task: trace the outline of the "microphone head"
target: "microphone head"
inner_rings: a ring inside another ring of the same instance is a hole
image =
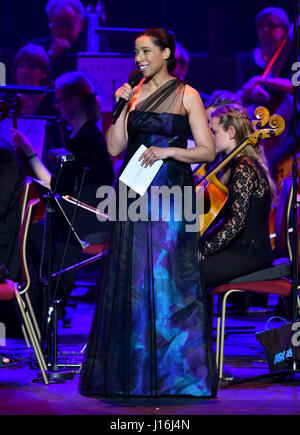
[[[138,85],[143,77],[143,75],[141,71],[139,70],[134,70],[130,75],[128,81],[129,85],[133,88]]]

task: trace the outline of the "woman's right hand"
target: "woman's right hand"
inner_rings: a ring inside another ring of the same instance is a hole
[[[128,102],[130,101],[134,93],[134,91],[131,86],[127,83],[124,84],[124,85],[117,89],[116,93],[115,94],[116,101],[118,102],[119,99],[122,98],[126,100]]]

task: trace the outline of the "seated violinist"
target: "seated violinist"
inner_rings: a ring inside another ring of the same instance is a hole
[[[272,176],[279,189],[283,178],[289,174],[289,163],[286,168],[283,160],[290,156],[290,148],[293,141],[292,123],[293,111],[293,88],[292,77],[293,73],[292,66],[294,62],[293,37],[293,30],[286,12],[282,8],[268,7],[259,12],[255,22],[259,44],[253,51],[242,54],[239,58],[237,77],[237,88],[243,104],[248,110],[252,118],[256,106],[264,106],[268,108],[271,115],[275,113],[281,115],[285,121],[285,130],[280,136],[264,143],[264,150]]]
[[[275,7],[268,7],[259,12],[255,21],[259,44],[254,50],[243,54],[239,56],[237,80],[238,92],[243,104],[265,105],[271,103],[272,98],[274,98],[278,92],[293,94],[293,87],[291,79],[292,72],[291,68],[293,61],[293,54],[291,48],[289,31],[290,27],[290,23],[287,14],[283,9]],[[268,75],[264,76],[265,72],[276,53],[279,54]],[[284,40],[288,40],[286,44],[282,45]]]
[[[241,275],[253,272],[268,266],[272,263],[272,253],[269,235],[269,216],[274,188],[265,160],[263,152],[258,143],[255,148],[248,144],[236,157],[232,159],[226,167],[221,180],[228,187],[229,197],[221,215],[213,227],[206,233],[202,239],[200,251],[202,262],[203,274],[207,287],[214,287],[227,282]],[[228,104],[217,109],[212,113],[210,123],[213,134],[216,151],[227,155],[248,136],[255,132],[247,111],[242,106],[235,104]]]

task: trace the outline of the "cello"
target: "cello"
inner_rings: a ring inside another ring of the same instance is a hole
[[[272,138],[281,134],[285,128],[285,121],[280,115],[274,114],[271,118],[267,108],[263,107],[258,107],[255,111],[256,120],[252,122],[255,129],[254,133],[247,137],[219,162],[205,174],[196,186],[196,195],[197,201],[203,200],[202,195],[204,195],[204,207],[203,214],[199,215],[200,225],[200,234],[203,235],[210,225],[211,225],[226,203],[228,198],[228,188],[220,182],[216,175],[216,173],[222,169],[226,165],[248,145],[255,147],[260,140]],[[195,174],[200,173],[204,170],[201,165]],[[266,127],[268,123],[270,127]]]

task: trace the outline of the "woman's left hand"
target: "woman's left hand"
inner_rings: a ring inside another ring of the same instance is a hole
[[[163,148],[159,147],[151,146],[140,156],[139,161],[141,161],[141,165],[147,168],[148,166],[152,166],[155,161],[160,160],[164,160],[173,156],[173,152],[172,148]]]

